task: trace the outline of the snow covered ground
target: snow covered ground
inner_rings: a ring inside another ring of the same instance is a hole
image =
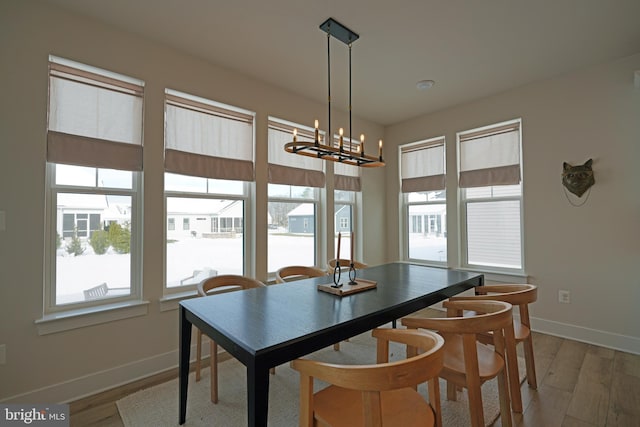
[[[116,254],[111,251],[103,255],[95,255],[89,246],[81,256],[71,256],[62,250],[58,251],[57,264],[57,303],[82,301],[84,299],[82,291],[106,282],[110,288],[129,287],[130,279],[130,254]],[[170,243],[167,248],[167,282],[170,286],[180,286],[180,281],[193,276],[194,271],[208,268],[216,270],[218,274],[242,274],[243,235],[239,234],[232,238],[190,238]],[[269,249],[268,270],[272,272],[285,265],[314,265],[314,240],[312,236],[270,233],[268,244]],[[446,238],[430,238],[412,235],[411,240],[411,257],[415,259],[446,260]],[[350,251],[349,239],[343,237],[341,244],[341,256],[348,259]]]

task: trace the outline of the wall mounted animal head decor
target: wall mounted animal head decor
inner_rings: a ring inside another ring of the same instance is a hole
[[[583,165],[573,166],[565,162],[563,164],[562,183],[569,191],[579,197],[581,197],[595,182],[592,167],[593,160],[589,158]]]

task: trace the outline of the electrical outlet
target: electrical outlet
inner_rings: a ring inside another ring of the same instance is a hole
[[[2,344],[1,346],[0,344],[0,365],[5,365],[6,363],[6,344]]]
[[[559,303],[569,304],[570,302],[570,291],[566,290],[559,290],[558,293],[558,299]]]

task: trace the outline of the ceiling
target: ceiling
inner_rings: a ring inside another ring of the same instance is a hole
[[[45,0],[51,3],[165,44],[225,67],[323,103],[327,101],[327,38],[318,26],[331,16],[361,36],[352,46],[352,84],[353,114],[382,125],[388,125],[591,65],[640,52],[640,0],[324,0]],[[331,48],[332,106],[348,110],[348,48],[332,37]],[[415,83],[425,79],[436,80],[430,90],[419,91]]]

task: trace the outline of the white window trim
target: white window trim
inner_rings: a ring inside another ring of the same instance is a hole
[[[133,301],[113,302],[92,307],[78,308],[44,315],[43,317],[35,321],[39,335],[45,335],[119,320],[135,317],[147,315],[149,302],[141,300],[131,300]]]
[[[520,187],[520,196],[507,196],[496,198],[474,198],[470,202],[495,201],[512,201],[516,200],[520,201],[520,240],[521,268],[506,268],[472,264],[467,262],[468,257],[467,234],[467,221],[466,208],[468,201],[463,195],[465,190],[456,183],[458,193],[459,231],[460,229],[458,246],[460,269],[485,273],[494,274],[499,276],[526,277],[525,253],[524,216],[524,168],[522,142],[522,121],[519,117],[518,119],[510,120],[456,133],[456,137],[457,157],[456,162],[459,170],[460,160],[460,136],[472,132],[482,131],[512,124],[518,123],[521,178]]]
[[[402,158],[402,148],[425,145],[439,141],[443,141],[444,155],[444,168],[445,178],[447,175],[446,163],[447,155],[447,146],[445,136],[439,136],[410,143],[402,144],[398,145],[398,157],[399,161],[398,168],[398,178],[399,210],[400,214],[399,227],[399,250],[400,258],[406,262],[418,263],[424,265],[439,267],[446,267],[450,264],[448,255],[450,243],[449,239],[450,233],[447,233],[447,261],[441,261],[412,258],[409,257],[409,244],[408,233],[410,225],[408,212],[410,205],[437,204],[445,203],[448,209],[449,190],[445,187],[445,200],[441,201],[425,202],[409,202],[407,193],[402,193],[402,172],[400,159]],[[449,216],[447,211],[447,221],[449,221]]]
[[[142,217],[141,201],[142,197],[141,172],[132,172],[132,190],[64,185],[55,185],[55,163],[46,163],[46,204],[45,222],[47,229],[45,240],[45,247],[47,251],[45,258],[44,300],[43,317],[38,321],[43,322],[71,317],[84,316],[88,313],[104,311],[104,307],[112,307],[121,304],[129,305],[142,303]],[[70,190],[69,192],[78,192],[102,194],[123,194],[131,197],[132,226],[131,237],[130,247],[131,267],[130,295],[61,305],[56,305],[55,301],[56,289],[56,228],[54,219],[57,208],[56,196],[60,190]],[[112,321],[108,318],[105,322]]]
[[[314,264],[318,266],[319,260],[319,255],[321,252],[322,236],[326,227],[321,227],[322,219],[321,221],[322,214],[321,213],[326,211],[324,200],[327,198],[321,195],[327,190],[324,188],[314,187],[314,198],[297,198],[267,197],[267,204],[272,202],[291,203],[312,203],[315,205],[314,216]],[[268,281],[275,280],[275,271],[271,272],[268,272]],[[267,253],[267,266],[269,254]],[[268,241],[267,243],[267,251],[268,253]]]
[[[163,259],[165,267],[163,273],[163,293],[164,297],[160,300],[161,304],[161,311],[169,310],[177,308],[177,304],[176,299],[187,298],[192,295],[196,295],[196,284],[172,287],[167,286],[167,231],[168,226],[167,211],[167,198],[172,197],[181,197],[202,198],[216,200],[220,199],[231,200],[238,200],[243,201],[243,246],[245,249],[243,255],[243,274],[250,275],[251,267],[253,264],[253,251],[247,249],[251,247],[251,237],[254,233],[251,218],[252,206],[250,194],[254,193],[251,189],[254,184],[253,182],[243,182],[243,195],[208,193],[194,192],[164,191],[164,208],[165,226],[163,229]]]

